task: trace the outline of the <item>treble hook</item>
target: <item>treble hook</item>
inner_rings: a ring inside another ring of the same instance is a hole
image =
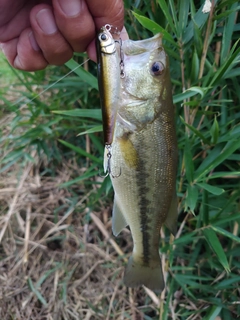
[[[120,177],[121,173],[121,169],[120,167],[120,171],[118,175],[114,175],[112,174],[111,165],[111,156],[112,158],[111,149],[111,145],[106,145],[107,151],[108,149],[107,158],[108,156],[107,165],[107,173],[105,175],[101,175],[99,172],[100,177],[105,178],[109,175],[111,175],[112,178],[116,178]]]
[[[123,78],[125,77],[124,66],[124,56],[122,48],[122,40],[120,37],[119,40],[115,40],[115,42],[119,43],[120,47],[120,77]]]

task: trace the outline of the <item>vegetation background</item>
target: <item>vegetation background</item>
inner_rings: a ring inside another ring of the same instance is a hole
[[[159,296],[145,288],[129,289],[122,284],[123,270],[132,248],[132,240],[129,230],[124,230],[118,238],[113,237],[111,231],[111,213],[113,192],[109,179],[102,180],[98,175],[98,169],[102,167],[103,150],[101,116],[96,76],[96,65],[87,59],[84,54],[78,54],[62,68],[50,66],[47,70],[31,73],[13,71],[1,55],[0,82],[0,158],[1,162],[0,203],[0,319],[57,319],[159,319],[192,320],[237,319],[240,315],[240,130],[240,2],[232,0],[213,0],[212,10],[207,13],[201,12],[205,1],[147,0],[125,0],[125,24],[131,39],[143,39],[162,31],[164,38],[164,45],[170,59],[179,149],[179,162],[177,186],[179,201],[179,230],[175,239],[171,238],[169,232],[163,228],[160,247],[166,280],[166,290]]]

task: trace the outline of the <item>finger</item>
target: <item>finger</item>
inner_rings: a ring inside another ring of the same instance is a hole
[[[34,71],[44,69],[48,64],[46,60],[45,60],[39,47],[30,28],[24,30],[21,34],[19,38],[12,39],[5,43],[2,43],[2,49],[9,62],[14,68],[27,71]]]
[[[33,6],[32,1],[31,3],[26,5],[21,9],[21,4],[22,6],[24,1],[11,1],[7,0],[9,1],[5,4],[1,4],[0,9],[0,42],[5,42],[18,37],[21,33],[22,31],[28,27],[30,27],[29,14]]]
[[[128,40],[129,38],[128,34],[125,27],[124,26],[120,34],[120,39],[121,37],[122,41]]]
[[[69,44],[61,33],[56,23],[52,8],[50,6],[43,4],[34,7],[30,14],[30,20],[32,29],[36,40],[42,52],[44,57],[49,64],[61,65],[67,61],[72,57],[73,50]]]
[[[110,0],[100,1],[90,0],[86,0],[89,10],[94,18],[96,29],[99,30],[103,25],[108,24],[112,25],[118,29],[118,30],[122,30],[123,26],[124,18],[124,8],[123,1],[121,0],[114,0],[116,1]]]
[[[54,14],[56,21],[58,27],[64,37],[68,42],[72,48],[76,52],[84,52],[91,41],[95,36],[95,27],[93,19],[84,0],[53,0]]]
[[[28,1],[26,0],[11,1],[7,0],[1,0],[0,5],[0,26],[2,26],[7,23],[14,17],[15,17],[16,13],[20,11],[24,4],[25,3]]]

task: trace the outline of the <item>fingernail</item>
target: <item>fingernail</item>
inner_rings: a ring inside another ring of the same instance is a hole
[[[54,33],[57,31],[57,27],[55,23],[55,19],[53,15],[51,10],[47,9],[41,9],[36,15],[36,19],[39,25],[39,26],[45,34],[49,34],[49,35]]]
[[[128,34],[125,27],[124,25],[120,35],[122,40],[128,40],[129,38]]]
[[[72,16],[70,17],[76,16],[78,15],[81,9],[81,5],[79,0],[67,0],[69,1],[63,0],[59,0],[59,3],[62,9],[67,16]]]
[[[4,55],[5,55],[4,44],[2,43],[0,43],[0,48]]]
[[[24,69],[22,66],[21,62],[18,56],[17,56],[14,61],[14,65],[13,63],[14,68],[19,69],[19,70]]]
[[[29,40],[32,47],[35,51],[40,51],[40,47],[39,47],[33,34],[33,32],[30,32],[28,36],[29,36]]]

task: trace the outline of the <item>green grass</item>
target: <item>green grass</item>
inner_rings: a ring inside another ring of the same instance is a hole
[[[0,90],[1,118],[11,117],[9,121],[1,121],[1,173],[5,178],[11,175],[12,170],[18,178],[30,164],[36,166],[44,184],[64,173],[66,177],[60,179],[56,198],[61,199],[60,192],[64,194],[62,201],[54,202],[51,215],[47,209],[42,211],[46,217],[46,232],[59,222],[57,233],[50,234],[50,240],[56,245],[59,240],[69,246],[58,249],[67,253],[74,242],[74,248],[82,254],[94,247],[95,252],[83,266],[79,266],[73,255],[67,259],[54,258],[51,262],[43,259],[45,273],[39,271],[35,277],[24,271],[28,279],[20,285],[28,287],[31,303],[39,303],[37,310],[48,308],[53,315],[54,309],[49,298],[53,293],[44,285],[56,283],[57,300],[62,308],[61,319],[75,319],[67,310],[68,304],[74,314],[84,320],[89,311],[90,319],[202,319],[206,320],[223,319],[236,319],[240,314],[240,257],[240,201],[240,47],[239,36],[240,32],[239,1],[215,1],[214,11],[208,14],[202,14],[203,1],[146,0],[132,1],[125,0],[125,24],[131,39],[143,39],[161,31],[164,36],[164,45],[169,55],[173,90],[173,99],[176,106],[176,118],[179,152],[179,161],[177,185],[179,204],[179,232],[173,240],[167,230],[163,230],[160,248],[167,275],[166,289],[159,298],[142,289],[128,290],[122,285],[122,272],[126,257],[131,253],[131,238],[128,231],[118,238],[108,238],[112,230],[108,223],[112,201],[112,189],[108,179],[103,181],[97,177],[98,169],[102,167],[103,146],[95,64],[89,63],[75,70],[76,66],[84,62],[85,57],[81,54],[61,68],[52,67],[47,70],[30,74],[11,70],[4,64],[1,74],[12,82],[10,89],[2,80]],[[13,217],[7,229],[0,255],[0,263],[19,255],[21,245],[12,255],[7,253],[6,238],[21,242],[16,222]],[[32,218],[30,225],[30,239],[44,244],[44,231],[39,232],[35,239],[31,238],[42,221],[38,218]],[[74,284],[77,279],[88,272],[93,267],[92,274],[81,283],[81,290],[76,295]],[[9,206],[1,199],[1,216],[6,213]],[[93,219],[93,214],[101,217],[103,225]],[[60,81],[61,77],[68,73],[69,69],[75,71]],[[60,221],[66,215],[72,218],[68,221]],[[76,298],[80,301],[80,307],[76,307]],[[23,100],[12,101],[15,96]],[[94,287],[98,294],[94,296]]]

